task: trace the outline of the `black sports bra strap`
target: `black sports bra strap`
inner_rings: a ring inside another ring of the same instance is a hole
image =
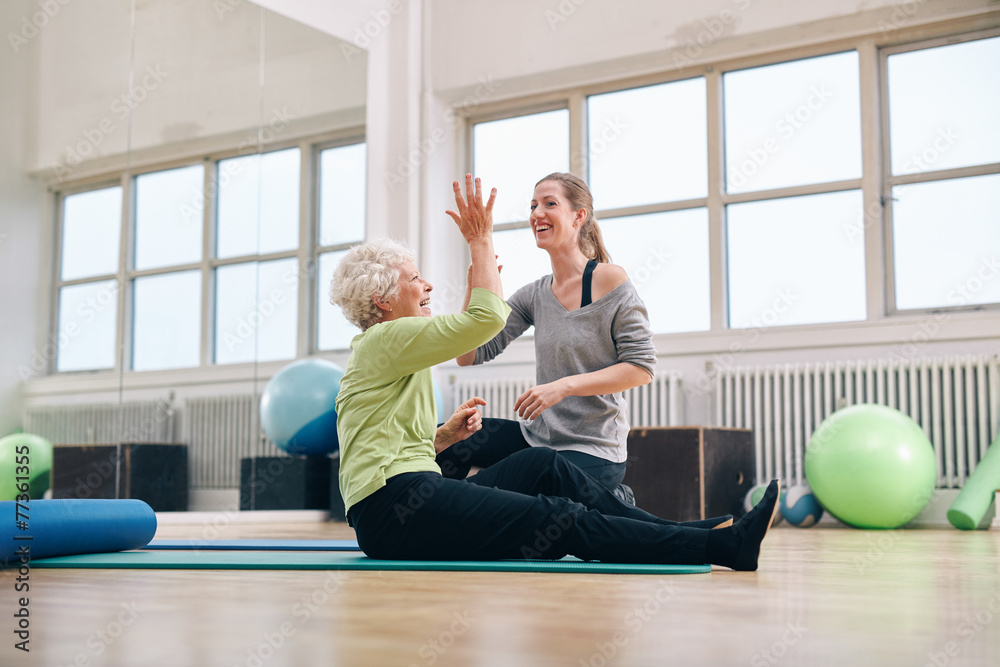
[[[592,274],[598,263],[596,260],[590,259],[585,268],[582,280],[582,291],[581,308],[586,306],[592,303]]]

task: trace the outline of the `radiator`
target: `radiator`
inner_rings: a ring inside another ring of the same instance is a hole
[[[24,431],[43,436],[55,444],[140,443],[183,443],[188,445],[189,461],[189,484],[195,488],[239,488],[240,459],[245,457],[286,455],[267,439],[259,427],[258,405],[260,400],[249,394],[187,399],[179,409],[171,401],[125,402],[119,410],[119,404],[99,404],[33,407],[24,411]]]
[[[683,414],[682,372],[677,371],[667,371],[656,375],[651,383],[623,392],[627,403],[629,424],[633,427],[656,426],[672,426],[680,424]],[[452,375],[451,382],[453,407],[474,396],[481,396],[488,403],[481,408],[484,417],[515,419],[514,404],[518,396],[537,383],[533,377],[487,378],[456,380]]]
[[[176,411],[170,400],[143,402],[115,403],[30,407],[25,409],[23,416],[24,430],[41,436],[56,444],[141,443],[175,443],[175,425]]]
[[[259,414],[259,398],[249,394],[186,399],[184,413],[183,440],[189,447],[190,485],[195,488],[238,488],[240,484],[240,462],[242,458],[265,456],[288,456],[268,439],[260,427]]]
[[[870,402],[895,408],[907,414],[921,426],[933,444],[938,470],[938,488],[961,488],[1000,430],[1000,357],[981,355],[911,360],[876,360],[730,368],[717,373],[715,392],[716,425],[749,428],[754,432],[757,480],[780,478],[784,484],[804,484],[804,451],[809,438],[824,418],[843,406]]]

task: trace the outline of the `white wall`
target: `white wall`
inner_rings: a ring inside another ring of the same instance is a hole
[[[136,93],[131,135],[131,150],[140,151],[236,132],[254,134],[260,117],[260,7],[249,3],[205,2],[201,0],[138,3],[135,24],[134,82]],[[125,152],[128,141],[127,101],[129,65],[129,1],[67,3],[39,36],[38,129],[30,169],[42,171],[60,165],[72,169],[81,158],[88,160]],[[265,123],[278,112],[296,119],[362,110],[365,104],[366,60],[364,52],[347,58],[334,38],[277,14],[268,12],[264,28],[266,58],[263,111]],[[60,181],[75,178],[77,170],[59,169]]]
[[[50,248],[45,207],[45,191],[42,185],[27,176],[27,151],[30,137],[35,130],[33,106],[26,101],[31,98],[34,62],[31,44],[11,44],[6,37],[9,32],[20,32],[22,19],[37,7],[28,0],[11,0],[0,4],[0,35],[5,36],[0,48],[0,113],[0,167],[0,438],[20,427],[21,387],[22,379],[18,366],[30,367],[35,349],[35,333],[41,310],[39,303],[45,286],[44,272]]]

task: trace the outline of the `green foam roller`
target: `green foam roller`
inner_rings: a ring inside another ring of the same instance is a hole
[[[994,497],[995,492],[1000,488],[1000,436],[991,445],[982,459],[947,512],[947,518],[954,527],[963,530],[974,530],[983,519]]]

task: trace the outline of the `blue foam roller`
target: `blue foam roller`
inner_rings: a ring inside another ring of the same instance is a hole
[[[51,499],[47,500],[34,500],[20,504],[27,507],[27,519],[23,509],[18,517],[18,503],[11,501],[0,501],[0,567],[16,566],[22,562],[26,546],[30,560],[53,557],[93,553],[107,553],[142,548],[153,538],[157,524],[155,514],[150,506],[143,501],[131,499],[113,500],[87,499]]]

